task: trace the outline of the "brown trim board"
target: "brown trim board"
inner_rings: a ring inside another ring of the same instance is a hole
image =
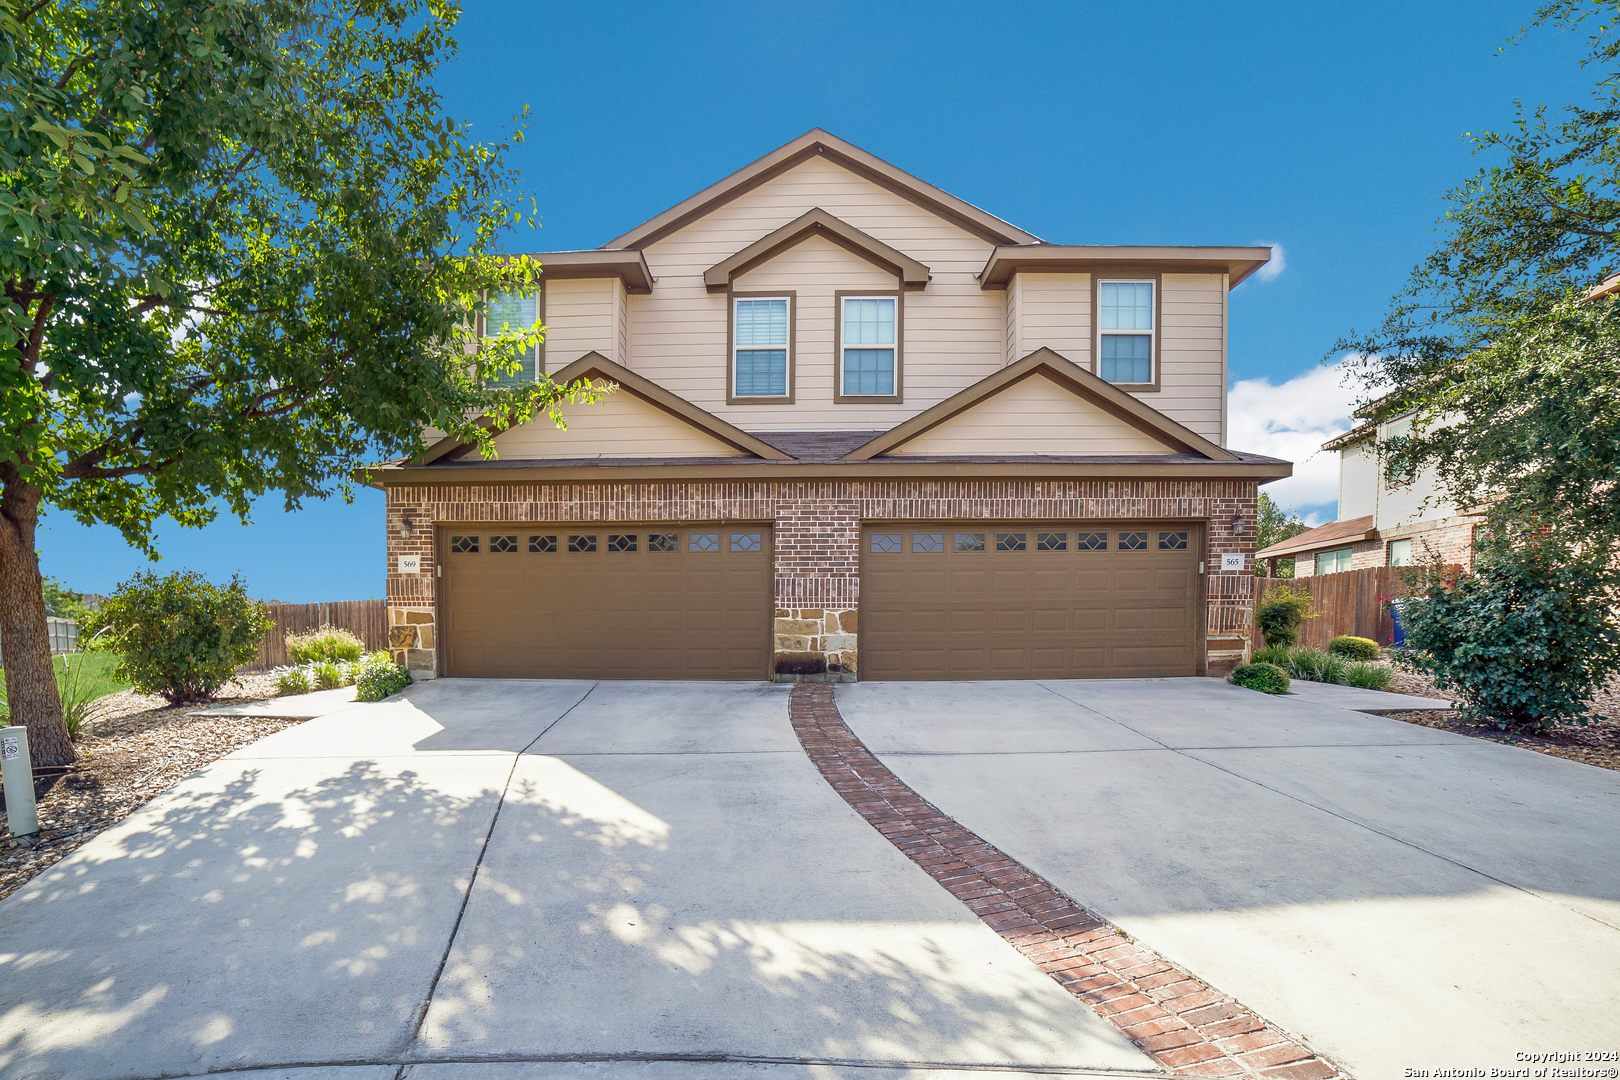
[[[1226,273],[1231,275],[1229,287],[1234,288],[1271,259],[1271,249],[1266,247],[1125,246],[1021,244],[998,246],[991,254],[979,276],[981,289],[1004,289],[1015,274],[1022,272],[1041,273],[1112,272],[1107,268],[1116,265],[1152,266],[1156,271],[1178,273]]]
[[[1108,383],[1128,393],[1158,393],[1161,388],[1161,372],[1164,302],[1163,274],[1153,269],[1121,267],[1099,269],[1089,275],[1090,289],[1091,332],[1090,353],[1092,365],[1089,370],[1100,378],[1101,357],[1100,346],[1103,333],[1100,314],[1100,286],[1106,279],[1111,282],[1152,281],[1154,292],[1152,347],[1150,358],[1152,380],[1147,383]]]
[[[750,291],[740,292],[731,291],[729,280],[726,289],[726,324],[727,328],[725,361],[726,373],[726,401],[727,405],[792,404],[796,398],[796,371],[798,356],[796,336],[798,308],[797,290]],[[786,385],[786,396],[736,396],[735,391],[735,302],[740,299],[779,299],[785,297],[789,300]]]
[[[888,431],[846,455],[844,461],[868,461],[929,430],[1009,386],[1039,372],[1134,427],[1186,452],[1223,462],[1236,462],[1236,456],[1156,411],[1045,346]]]
[[[923,264],[819,208],[815,208],[770,233],[705,271],[704,277],[706,289],[712,293],[727,291],[734,277],[743,274],[813,235],[819,235],[898,277],[906,289],[923,289],[930,279],[930,269]]]

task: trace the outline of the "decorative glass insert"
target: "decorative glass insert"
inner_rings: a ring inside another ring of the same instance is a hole
[[[555,553],[558,549],[558,538],[554,534],[544,536],[529,536],[528,541],[528,550],[532,553]]]
[[[1106,550],[1108,533],[1104,532],[1085,532],[1076,534],[1076,551],[1099,550]]]
[[[944,550],[944,534],[937,533],[913,534],[912,549],[913,553],[929,553],[940,552]]]
[[[1148,534],[1144,532],[1121,532],[1119,536],[1118,549],[1123,550],[1135,551],[1148,549]]]
[[[637,548],[637,534],[608,534],[608,552],[635,552]]]
[[[597,537],[593,535],[570,535],[568,541],[568,551],[572,553],[593,553],[597,551]]]
[[[846,395],[894,395],[895,390],[896,300],[891,297],[847,297],[843,299],[841,342],[843,352],[842,393]]]
[[[735,362],[734,395],[740,397],[785,397],[787,393],[789,302],[787,298],[773,299],[739,299],[735,301],[734,332]]]
[[[1002,552],[1026,551],[1026,533],[997,533],[996,538],[996,550]]]
[[[1150,383],[1152,379],[1152,360],[1154,325],[1154,284],[1150,282],[1101,282],[1098,287],[1099,321],[1099,372],[1106,381],[1121,383]]]
[[[487,297],[483,337],[490,339],[508,337],[528,332],[539,318],[537,296],[506,293],[497,293]],[[536,382],[538,371],[538,347],[532,344],[522,353],[518,370],[489,376],[488,383],[494,386],[514,386]]]
[[[450,549],[452,553],[479,553],[479,538],[475,536],[452,536]]]
[[[690,533],[689,538],[689,550],[693,552],[717,552],[720,548],[720,539],[719,534],[709,533]]]
[[[1158,537],[1158,550],[1187,550],[1188,544],[1188,533],[1184,531],[1177,532],[1159,532]]]
[[[518,536],[491,536],[490,541],[490,552],[495,553],[512,553],[518,551]]]
[[[955,538],[955,551],[960,552],[983,552],[986,548],[985,542],[987,534],[981,533],[956,533]]]
[[[653,552],[673,552],[677,550],[678,534],[648,534],[648,551]]]
[[[1067,549],[1067,534],[1060,532],[1038,532],[1037,537],[1037,551],[1061,551]]]
[[[732,533],[731,538],[731,551],[760,551],[762,533]]]
[[[870,535],[870,551],[880,553],[899,552],[903,550],[903,534],[881,534],[875,533]]]

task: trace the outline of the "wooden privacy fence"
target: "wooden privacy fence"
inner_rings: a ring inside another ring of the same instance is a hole
[[[287,634],[304,632],[328,625],[350,631],[362,639],[368,652],[388,649],[388,634],[386,600],[377,599],[311,604],[273,604],[267,606],[275,625],[261,643],[258,659],[237,669],[246,672],[262,672],[289,663],[284,639]]]
[[[1373,567],[1296,579],[1256,579],[1256,607],[1273,590],[1284,585],[1303,587],[1309,592],[1317,617],[1305,621],[1301,627],[1300,645],[1324,650],[1335,636],[1348,635],[1368,638],[1385,647],[1393,643],[1394,623],[1384,599],[1402,596],[1406,589],[1396,567]],[[1257,621],[1252,632],[1253,646],[1258,649],[1264,644]],[[1455,575],[1461,571],[1461,566],[1446,567],[1448,574]]]

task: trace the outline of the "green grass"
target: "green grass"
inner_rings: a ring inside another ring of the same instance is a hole
[[[88,701],[129,688],[129,684],[115,679],[112,673],[122,659],[118,654],[103,652],[84,652],[57,656],[53,658],[59,689],[65,698],[72,696],[81,701]],[[9,716],[3,673],[0,671],[0,717]]]

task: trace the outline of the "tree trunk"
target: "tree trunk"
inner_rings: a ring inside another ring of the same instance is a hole
[[[54,672],[35,542],[40,490],[22,481],[11,463],[0,465],[3,487],[0,491],[0,656],[3,660],[11,723],[27,727],[33,766],[70,765],[76,757],[68,733]]]

